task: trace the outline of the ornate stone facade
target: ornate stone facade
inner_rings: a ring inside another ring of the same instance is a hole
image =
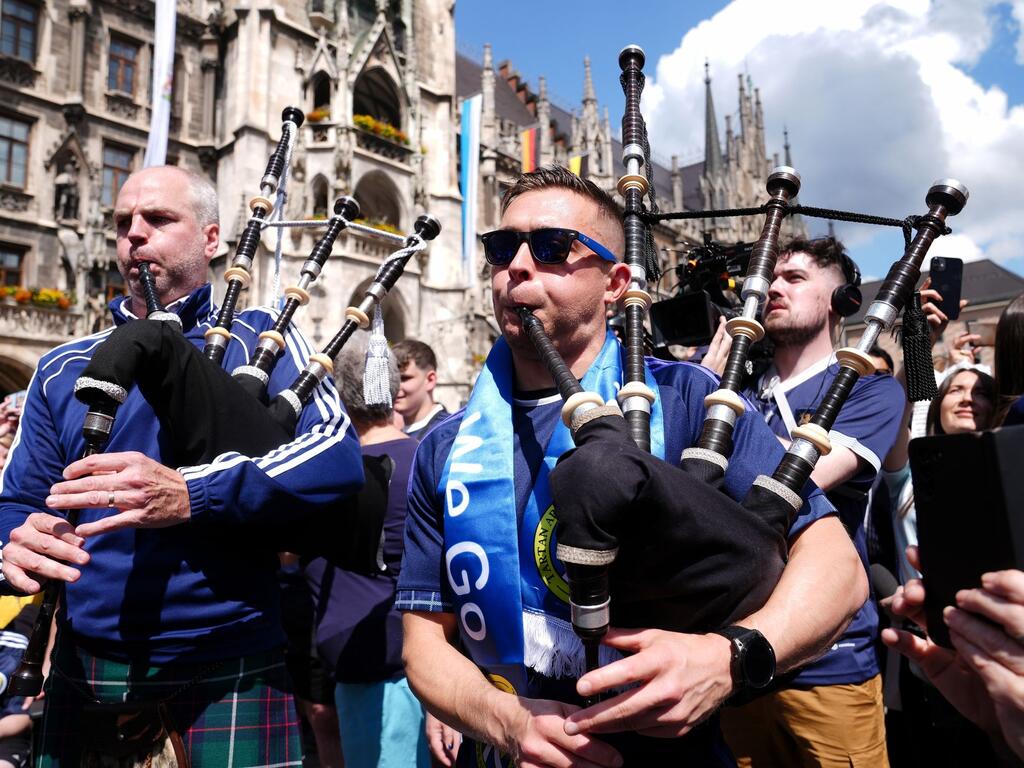
[[[538,125],[539,162],[567,163],[570,157],[586,154],[589,177],[611,191],[621,173],[621,147],[612,134],[610,115],[596,101],[588,60],[584,62],[581,104],[571,112],[549,101],[543,77],[535,94],[507,63],[494,67],[488,47],[482,65],[455,54],[454,0],[179,0],[168,161],[206,173],[216,183],[221,199],[222,248],[212,268],[219,280],[248,216],[247,199],[256,194],[266,159],[280,135],[282,108],[295,104],[308,114],[294,150],[285,214],[292,219],[326,218],[339,194],[355,194],[367,219],[407,232],[418,214],[428,210],[440,219],[444,231],[420,260],[412,262],[385,305],[385,323],[391,340],[413,335],[435,346],[440,361],[439,396],[452,408],[463,399],[496,332],[490,313],[483,256],[477,253],[474,282],[461,266],[461,196],[458,180],[458,131],[461,100],[483,92],[479,233],[496,225],[501,192],[520,169],[521,130]],[[30,364],[51,345],[97,325],[104,300],[121,289],[115,267],[110,204],[126,174],[142,165],[150,117],[149,76],[152,58],[154,4],[149,0],[41,0],[30,58],[0,56],[0,115],[27,129],[27,172],[22,184],[0,183],[0,245],[21,257],[22,285],[63,288],[78,295],[75,310],[53,318],[6,310],[0,316],[0,389],[25,385]],[[728,127],[725,152],[715,142],[711,157],[697,166],[655,166],[655,181],[662,207],[693,208],[720,198],[729,206],[754,204],[761,199],[767,165],[759,99],[751,103],[741,82],[741,132],[734,137]],[[297,320],[314,342],[321,345],[341,326],[344,308],[360,294],[391,249],[360,234],[342,234],[311,303]],[[297,273],[317,237],[316,230],[265,231],[247,302],[268,304]],[[679,245],[700,238],[700,223],[658,227],[667,267],[678,259]],[[715,224],[720,240],[751,235]],[[274,256],[280,244],[280,273]]]

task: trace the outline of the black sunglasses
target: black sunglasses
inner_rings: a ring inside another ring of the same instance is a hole
[[[575,230],[563,228],[540,228],[527,232],[522,232],[511,230],[495,230],[481,235],[486,261],[493,266],[506,266],[512,262],[521,245],[525,240],[535,261],[548,265],[563,263],[569,255],[573,242],[577,240],[602,258],[613,263],[617,261],[614,255],[604,246],[595,240]]]

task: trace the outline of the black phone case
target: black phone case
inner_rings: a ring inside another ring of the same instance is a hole
[[[958,319],[960,312],[960,303],[962,291],[963,261],[955,258],[933,257],[929,274],[931,278],[931,288],[937,291],[942,296],[942,300],[936,304],[950,320]]]
[[[957,590],[979,587],[982,574],[999,570],[1024,567],[1024,478],[1020,457],[1024,455],[1024,426],[999,429],[991,432],[940,435],[912,440],[909,447],[922,569],[926,593],[926,616],[929,636],[940,645],[953,647],[941,613],[946,606],[954,605]]]

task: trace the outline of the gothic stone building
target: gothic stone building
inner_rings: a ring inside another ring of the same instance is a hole
[[[406,233],[420,211],[431,211],[445,229],[420,260],[413,261],[385,304],[385,323],[391,340],[413,335],[432,344],[439,353],[441,397],[450,406],[463,399],[496,332],[485,293],[461,267],[461,195],[458,183],[458,128],[461,99],[483,93],[479,233],[495,226],[501,192],[520,168],[520,132],[539,125],[540,162],[566,162],[570,156],[587,153],[591,179],[610,190],[621,172],[621,145],[613,138],[608,108],[600,111],[585,63],[582,104],[570,111],[548,101],[543,80],[535,94],[507,64],[494,68],[487,51],[483,66],[456,54],[453,0],[179,0],[168,162],[201,171],[215,181],[221,200],[222,248],[213,266],[214,277],[222,274],[248,216],[247,199],[255,194],[268,155],[280,135],[282,108],[296,104],[307,114],[294,151],[285,215],[292,219],[324,219],[338,194],[355,194],[368,221]],[[106,323],[105,302],[125,289],[115,264],[111,212],[117,190],[129,173],[141,167],[150,117],[154,6],[151,0],[3,0],[0,67],[0,286],[12,288],[0,298],[0,394],[24,387],[40,355],[50,347]],[[740,131],[734,135],[727,118],[726,149],[721,151],[716,126],[703,163],[654,167],[661,207],[742,206],[760,201],[767,167],[760,101],[740,84]],[[363,289],[391,248],[377,240],[349,232],[341,237],[299,325],[320,345],[341,325],[343,310]],[[316,230],[266,230],[247,301],[268,304],[295,275],[316,239]],[[657,237],[670,267],[682,245],[697,240],[707,226],[721,240],[751,238],[760,224],[732,222],[659,226]],[[54,308],[56,299],[14,303],[14,286],[61,289],[77,297],[70,309]],[[484,276],[483,256],[478,252],[474,271]],[[707,125],[715,125],[709,87]]]

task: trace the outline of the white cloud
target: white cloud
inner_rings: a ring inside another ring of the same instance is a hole
[[[966,211],[950,222],[958,234],[940,240],[935,252],[970,259],[986,257],[1003,260],[1020,256],[1024,232],[1024,215],[1019,215],[1019,180],[1024,178],[1024,107],[1008,105],[1006,94],[999,87],[984,87],[963,71],[977,62],[993,41],[993,0],[848,0],[844,2],[737,0],[687,33],[676,50],[659,59],[643,97],[653,147],[660,157],[675,153],[691,158],[704,146],[704,59],[710,60],[716,109],[724,142],[724,115],[736,113],[736,76],[749,71],[762,96],[769,154],[781,150],[783,125],[789,128],[794,164],[803,176],[802,203],[896,216],[924,212],[924,194],[934,179],[956,177],[972,190]],[[854,245],[872,233],[840,226],[839,232]],[[1024,0],[1013,0],[1012,13],[1024,30]],[[1024,62],[1024,34],[1017,39],[1018,62]]]

